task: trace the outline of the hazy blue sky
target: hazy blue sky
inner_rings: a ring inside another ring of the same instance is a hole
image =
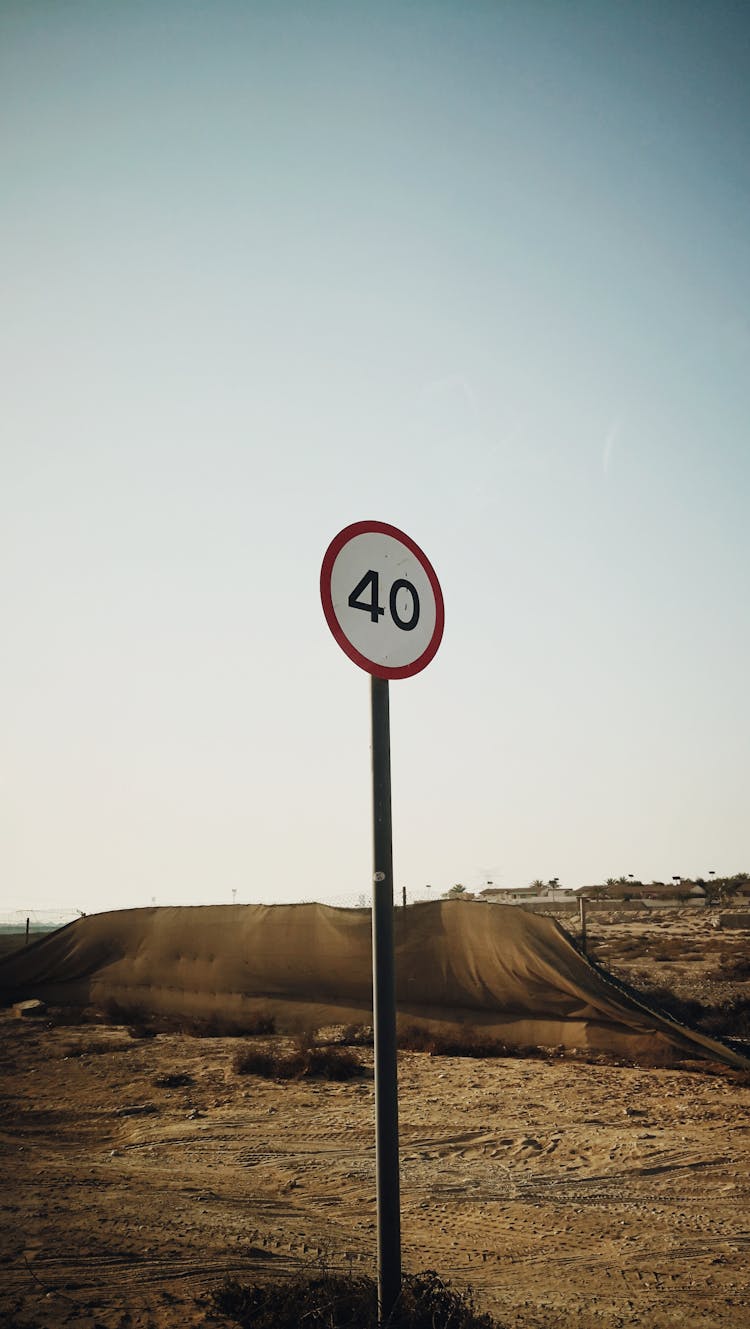
[[[391,684],[395,878],[412,893],[554,876],[571,886],[629,872],[646,879],[750,868],[748,573],[750,569],[750,10],[742,1],[339,3],[166,0],[0,0],[0,242],[3,390],[0,482],[2,661],[0,900],[5,908],[101,908],[146,904],[311,899],[353,903],[370,885],[369,679],[339,650],[323,618],[317,583],[326,545],[345,524],[370,517],[404,528],[430,555],[445,592],[446,632],[436,659],[419,677]]]

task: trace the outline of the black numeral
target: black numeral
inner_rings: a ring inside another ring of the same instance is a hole
[[[377,571],[369,570],[352,591],[348,599],[348,603],[350,607],[363,610],[370,613],[372,622],[377,623],[379,617],[383,615],[385,611],[378,603],[379,595],[379,577]],[[372,587],[372,597],[369,603],[358,598],[367,587]]]
[[[389,607],[391,616],[395,624],[403,631],[411,631],[418,625],[420,613],[420,604],[418,594],[414,586],[404,579],[396,579],[391,588],[389,598]],[[368,570],[349,595],[348,606],[370,613],[372,623],[377,623],[380,617],[386,612],[379,604],[379,574],[373,570]],[[411,612],[409,618],[402,617],[398,609],[397,597],[400,590],[406,591],[411,598]],[[369,600],[360,598],[368,588],[372,592]]]
[[[419,620],[420,608],[419,599],[416,590],[410,583],[403,579],[397,579],[393,584],[390,592],[389,603],[391,616],[398,627],[405,631],[411,631],[416,627]],[[398,612],[397,595],[401,588],[410,594],[412,603],[411,616],[407,619],[403,619]]]

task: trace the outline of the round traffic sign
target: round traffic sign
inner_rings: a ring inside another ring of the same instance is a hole
[[[323,560],[320,581],[322,606],[330,629],[344,652],[362,669],[382,679],[399,679],[418,673],[430,662],[440,645],[444,624],[443,596],[434,569],[424,553],[410,537],[391,525],[376,521],[362,521],[346,527],[332,541]]]

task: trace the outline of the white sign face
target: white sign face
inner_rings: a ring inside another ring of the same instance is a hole
[[[321,573],[321,596],[328,625],[345,653],[365,671],[385,679],[405,678],[422,670],[434,656],[442,638],[444,619],[443,597],[432,565],[421,550],[407,535],[384,522],[358,522],[346,528],[333,540],[325,556]]]

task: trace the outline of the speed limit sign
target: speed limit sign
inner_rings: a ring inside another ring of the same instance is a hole
[[[326,619],[334,637],[348,657],[371,676],[373,823],[373,1017],[376,1123],[376,1169],[378,1249],[378,1320],[388,1322],[400,1292],[401,1270],[396,1018],[390,753],[389,680],[408,677],[421,671],[432,659],[440,645],[444,624],[443,594],[430,561],[412,539],[398,529],[383,522],[365,521],[349,525],[334,538],[325,554],[320,575],[321,598]]]
[[[443,597],[434,569],[420,547],[408,536],[390,524],[364,520],[346,527],[332,541],[323,560],[320,583],[323,608],[330,630],[345,653],[362,669],[382,679],[401,679],[418,673],[432,660],[440,644],[444,625]]]

